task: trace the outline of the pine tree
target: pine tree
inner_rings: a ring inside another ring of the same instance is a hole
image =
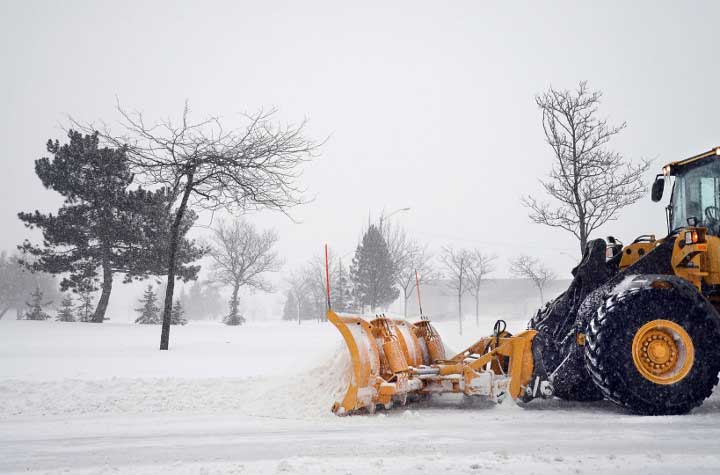
[[[180,301],[181,300],[176,300],[173,306],[171,314],[171,325],[183,325],[187,324],[187,320],[185,316],[185,312]]]
[[[74,303],[71,295],[68,294],[63,297],[60,309],[57,314],[56,321],[69,322],[74,322],[77,320],[75,318]]]
[[[157,296],[151,284],[148,286],[139,302],[142,306],[135,310],[141,314],[136,320],[135,323],[144,324],[161,324],[161,318],[159,312],[160,308],[157,304]]]
[[[51,316],[45,312],[44,312],[42,307],[50,304],[51,302],[42,303],[43,297],[43,293],[38,286],[36,289],[31,295],[32,301],[26,303],[28,310],[25,312],[24,317],[25,320],[47,320],[51,318]]]
[[[351,311],[352,305],[352,295],[347,271],[343,265],[342,260],[339,260],[336,270],[336,274],[334,281],[334,288],[332,291],[332,304],[334,309],[338,312],[347,312]]]
[[[21,320],[23,316],[23,311],[30,294],[30,289],[40,288],[44,296],[51,296],[51,299],[56,298],[58,285],[56,279],[51,275],[38,272],[29,272],[19,261],[19,256],[14,255],[10,256],[0,250],[0,320],[13,309]]]
[[[226,313],[226,308],[221,294],[216,286],[199,284],[196,280],[187,290],[183,289],[180,298],[181,303],[186,315],[189,320],[216,320],[222,317]]]
[[[80,322],[91,322],[94,314],[94,310],[93,301],[94,299],[92,294],[93,290],[88,287],[82,287],[79,292],[79,299],[80,303],[77,308],[77,312],[78,316]]]
[[[292,291],[287,291],[286,298],[283,309],[283,320],[290,321],[297,321],[298,319],[297,312],[298,314],[297,301]]]
[[[166,273],[168,266],[167,255],[169,230],[174,221],[170,207],[176,196],[169,188],[159,188],[152,191],[133,187],[134,176],[125,148],[100,147],[99,133],[85,135],[72,130],[68,132],[69,143],[62,145],[57,141],[48,141],[47,149],[51,157],[44,157],[35,161],[35,172],[45,187],[55,191],[65,198],[56,213],[18,212],[19,219],[29,228],[42,230],[42,244],[34,244],[27,240],[19,248],[32,259],[22,261],[30,270],[66,276],[61,282],[61,291],[72,289],[79,293],[78,284],[89,279],[101,283],[101,294],[91,322],[102,322],[109,302],[115,273],[125,274],[125,281],[138,280]],[[189,213],[179,225],[180,234],[176,259],[177,278],[195,279],[199,267],[186,264],[202,256],[204,250],[183,237],[197,217]]]
[[[376,225],[370,225],[363,237],[361,244],[357,247],[350,270],[350,274],[353,285],[353,295],[356,303],[362,309],[367,305],[372,312],[379,307],[384,307],[399,297],[399,290],[394,286],[396,270],[386,242]]]

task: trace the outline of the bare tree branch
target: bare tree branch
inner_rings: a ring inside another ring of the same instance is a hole
[[[459,333],[462,334],[462,296],[470,290],[467,285],[467,281],[469,277],[469,270],[472,265],[474,258],[473,251],[466,249],[457,249],[452,246],[443,247],[440,259],[446,271],[445,277],[449,279],[447,284],[456,294],[458,301],[458,315]]]
[[[548,179],[540,181],[546,193],[558,202],[554,207],[531,196],[523,197],[523,204],[530,209],[530,217],[533,222],[563,229],[573,234],[580,242],[582,253],[592,232],[609,221],[616,219],[619,210],[638,201],[647,189],[642,176],[649,168],[650,162],[643,159],[637,166],[625,161],[619,153],[607,150],[606,144],[627,126],[624,122],[618,126],[609,126],[607,120],[598,118],[598,110],[602,95],[600,91],[589,92],[586,82],[581,82],[575,91],[550,89],[536,97],[536,103],[542,113],[542,123],[547,142],[553,150],[555,160]]]
[[[394,281],[402,290],[404,302],[403,311],[406,318],[408,301],[415,291],[416,285],[416,274],[420,285],[434,281],[439,279],[439,274],[432,264],[432,254],[428,252],[427,247],[408,237],[405,231],[401,226],[383,222],[381,231],[386,241],[396,273]]]
[[[524,255],[522,255],[510,261],[510,273],[516,277],[530,279],[538,289],[540,294],[541,306],[545,301],[543,291],[548,281],[554,280],[557,276],[554,272],[545,266],[537,259]]]
[[[166,119],[149,124],[140,112],[127,110],[118,105],[122,130],[118,135],[105,126],[99,132],[104,141],[113,146],[123,148],[132,162],[140,180],[149,185],[163,185],[171,187],[176,200],[175,218],[170,239],[168,280],[165,298],[160,349],[168,349],[175,268],[179,225],[187,209],[226,210],[240,211],[267,208],[279,211],[287,215],[290,208],[305,202],[302,189],[297,186],[303,164],[315,157],[320,145],[304,137],[305,122],[295,125],[280,125],[273,122],[276,109],[264,110],[245,115],[245,126],[237,129],[226,129],[217,116],[194,121],[190,117],[190,108],[186,101],[180,120],[176,122]],[[73,122],[83,130],[95,130],[94,126]]]
[[[468,272],[467,285],[470,293],[474,296],[475,302],[475,309],[476,325],[479,326],[479,317],[480,293],[481,287],[488,274],[494,271],[493,262],[498,258],[494,255],[489,255],[483,254],[480,250],[474,249],[470,254],[472,259],[468,268]]]
[[[282,262],[277,253],[273,249],[278,239],[276,230],[269,230],[259,233],[253,225],[244,220],[237,219],[230,223],[220,222],[213,231],[212,242],[209,253],[213,261],[210,281],[232,287],[232,296],[230,302],[230,316],[237,316],[239,303],[238,298],[238,292],[242,287],[269,292],[273,290],[271,284],[264,279],[263,273],[279,271]]]

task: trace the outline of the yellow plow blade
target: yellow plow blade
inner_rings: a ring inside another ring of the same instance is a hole
[[[327,318],[340,332],[348,349],[351,361],[350,376],[347,390],[341,400],[335,402],[332,409],[337,414],[345,414],[363,410],[374,412],[377,403],[389,408],[394,402],[405,403],[409,394],[423,393],[424,382],[416,376],[424,371],[431,371],[430,365],[445,358],[444,346],[437,333],[426,319],[414,324],[406,321],[379,317],[369,322],[358,316],[339,315],[328,309]]]
[[[380,373],[380,357],[376,342],[372,335],[371,325],[362,318],[354,316],[340,316],[331,310],[328,310],[328,319],[341,333],[349,351],[351,360],[351,372],[349,384],[345,395],[342,400],[334,403],[332,411],[339,414],[348,413],[366,407],[374,407],[373,400]]]

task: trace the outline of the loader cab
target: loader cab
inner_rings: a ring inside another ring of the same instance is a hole
[[[670,202],[666,209],[669,232],[688,226],[699,226],[708,228],[708,234],[720,236],[720,146],[710,151],[682,161],[670,163],[663,168],[663,175],[658,176],[652,188],[652,201],[659,201],[663,193],[665,177],[674,177]]]

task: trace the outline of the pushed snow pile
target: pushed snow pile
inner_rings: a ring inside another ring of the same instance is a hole
[[[75,414],[124,414],[192,412],[197,413],[240,413],[249,415],[284,418],[314,418],[325,415],[333,417],[330,409],[336,397],[341,398],[347,387],[349,368],[349,356],[344,346],[327,353],[325,362],[316,367],[295,372],[288,367],[289,374],[243,378],[118,378],[85,380],[79,379],[67,379],[51,381],[0,380],[0,419],[18,415],[33,416]]]
[[[348,385],[351,365],[347,349],[342,345],[335,350],[327,354],[326,361],[311,369],[298,372],[292,372],[285,376],[281,376],[268,382],[257,381],[257,390],[251,389],[253,396],[244,401],[241,411],[250,415],[271,416],[285,418],[314,418],[323,416],[334,417],[331,411],[333,402],[341,399],[344,395]]]
[[[305,414],[331,414],[334,392],[343,391],[349,358],[339,333],[329,323],[292,324],[281,322],[248,324],[241,327],[229,327],[216,323],[191,323],[184,327],[173,329],[171,351],[157,351],[158,327],[150,325],[40,322],[0,320],[0,417],[85,414],[216,413],[251,414],[284,417],[301,417]]]

